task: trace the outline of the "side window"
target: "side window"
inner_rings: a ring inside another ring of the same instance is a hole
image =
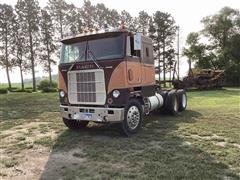
[[[154,63],[153,58],[152,50],[153,52],[153,50],[151,45],[149,44],[143,44],[143,62],[147,64],[153,64]]]
[[[126,49],[127,47],[126,52],[126,56],[130,56],[141,57],[141,51],[139,50],[134,50],[134,38],[130,36],[128,36],[127,38],[127,42]]]
[[[127,40],[126,51],[126,56],[131,56],[132,55],[131,50],[130,37],[131,36],[127,36]]]
[[[149,58],[149,48],[147,47],[145,48],[146,52],[146,57]]]

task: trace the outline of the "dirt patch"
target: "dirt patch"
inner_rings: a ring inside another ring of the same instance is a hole
[[[51,137],[49,138],[54,139],[57,137],[57,133],[55,131],[51,130],[47,130],[43,132],[42,131],[42,126],[44,126],[48,127],[48,123],[46,122],[33,122],[29,123],[26,123],[7,130],[2,133],[6,136],[1,139],[1,147],[4,149],[14,149],[13,146],[15,147],[16,145],[20,143],[29,145],[33,146],[34,142],[44,137]]]
[[[150,145],[154,148],[163,149],[162,142],[156,141],[150,141],[149,144]]]
[[[50,155],[49,159],[42,172],[41,178],[42,180],[55,179],[61,179],[61,178],[65,173],[66,175],[66,166],[69,171],[69,169],[73,171],[77,169],[82,163],[86,161],[85,157],[83,157],[84,155],[81,149],[80,149],[77,148],[67,152],[63,151],[55,152]],[[76,154],[82,154],[82,156],[76,156]]]
[[[214,144],[221,147],[225,147],[227,144],[228,143],[223,141],[221,142],[215,142]]]
[[[213,134],[209,136],[203,136],[195,134],[192,134],[191,137],[195,139],[211,140],[216,141],[220,141],[225,140],[225,139],[215,134]]]
[[[191,142],[185,141],[182,143],[184,146],[191,146],[193,144]]]
[[[7,159],[9,155],[16,159],[17,163],[10,167],[1,167],[0,179],[22,179],[26,180],[39,179],[59,179],[64,172],[66,166],[69,169],[74,169],[80,164],[85,161],[84,154],[81,149],[77,148],[70,151],[58,151],[50,152],[50,148],[47,146],[43,146],[48,142],[42,142],[44,139],[44,137],[52,139],[57,139],[57,133],[50,128],[49,122],[32,122],[16,126],[10,129],[6,130],[2,132],[1,147],[0,151],[1,157]],[[32,145],[32,149],[28,149],[29,145]],[[19,146],[19,144],[27,145],[25,146]],[[39,143],[44,143],[42,144],[40,146]]]
[[[234,143],[232,145],[240,149],[240,144]]]
[[[81,149],[77,148],[67,152],[57,151],[59,152],[50,152],[48,148],[39,146],[40,147],[28,150],[26,150],[21,153],[18,165],[15,166],[11,168],[3,168],[1,173],[6,175],[2,178],[7,180],[10,179],[22,179],[26,180],[39,179],[59,179],[65,171],[66,166],[67,168],[73,170],[75,169],[85,161],[84,154]],[[77,156],[76,158],[76,154],[79,154],[83,156]]]
[[[19,164],[11,168],[4,168],[2,169],[3,173],[7,175],[4,179],[24,179],[28,180],[33,179],[39,179],[40,176],[42,171],[43,171],[43,167],[44,167],[48,160],[49,154],[50,153],[48,149],[43,147],[37,147],[39,148],[28,150],[27,150],[18,155],[19,156],[20,156],[18,160]]]

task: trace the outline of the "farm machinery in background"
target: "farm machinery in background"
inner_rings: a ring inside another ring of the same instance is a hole
[[[179,77],[179,60],[174,62],[174,63],[173,67],[167,70],[167,72],[169,76],[167,80],[164,80],[164,78],[160,76],[162,75],[160,74],[164,73],[163,68],[164,64],[160,59],[159,63],[159,67],[155,67],[155,73],[158,77],[158,80],[155,81],[161,86],[166,87],[172,86],[176,89],[204,89],[221,88],[224,86],[225,82],[225,72],[224,70],[204,69],[195,68],[191,69],[187,76],[183,77],[182,81]]]
[[[174,88],[193,89],[205,89],[218,88],[222,88],[224,84],[225,80],[225,74],[224,70],[203,69],[199,69],[195,68],[190,71],[189,75],[183,78],[183,80],[173,80],[172,83],[174,87]]]

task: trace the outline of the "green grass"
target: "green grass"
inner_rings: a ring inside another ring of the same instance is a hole
[[[13,167],[18,164],[18,163],[15,158],[1,158],[0,163],[2,166],[8,168]]]
[[[59,105],[57,97],[57,93],[30,93],[32,94],[24,93],[11,93],[4,95],[0,95],[0,121],[1,123],[0,130],[6,130],[17,125],[24,124],[22,123],[30,122],[39,121],[39,117],[42,121],[52,121],[46,117],[42,117],[48,114],[46,113],[50,113],[50,117],[49,118],[55,114],[52,113],[56,113],[59,112]]]
[[[11,85],[12,87],[21,88],[21,83],[12,83]],[[8,84],[6,83],[0,83],[0,88],[8,88]],[[32,87],[32,83],[24,83],[24,87],[27,88],[28,88]]]
[[[57,93],[47,93],[49,94],[35,93],[30,94],[24,93],[10,93],[6,95],[0,95],[0,122],[1,138],[8,138],[10,137],[3,133],[20,126],[19,130],[31,122],[42,124],[30,128],[24,133],[28,136],[25,140],[22,136],[16,138],[17,143],[9,143],[5,149],[10,150],[7,155],[15,156],[14,148],[16,148],[18,154],[29,148],[29,144],[26,142],[27,138],[33,137],[38,138],[33,141],[35,148],[39,146],[47,147],[51,152],[47,162],[41,175],[43,179],[50,177],[68,179],[240,179],[240,88],[228,88],[224,90],[198,91],[188,92],[189,101],[187,111],[181,113],[175,117],[159,115],[155,113],[145,119],[142,131],[130,138],[126,138],[121,135],[117,125],[100,125],[90,124],[90,127],[79,131],[71,131],[66,128],[61,121],[58,108],[58,100]],[[56,132],[56,138],[53,138],[46,133]],[[36,133],[47,136],[38,137]],[[61,160],[59,154],[66,158]],[[20,159],[13,159],[17,162],[20,163]]]
[[[54,142],[52,138],[48,136],[47,137],[43,137],[39,139],[38,139],[33,143],[37,144],[41,144],[40,145],[49,147],[53,146]]]

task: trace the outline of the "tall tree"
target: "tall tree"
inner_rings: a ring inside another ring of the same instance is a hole
[[[23,72],[29,69],[30,67],[26,61],[25,57],[27,53],[27,50],[25,46],[26,41],[23,29],[22,24],[19,20],[19,19],[16,18],[16,20],[14,23],[14,38],[13,42],[14,46],[12,48],[12,53],[14,57],[14,66],[20,67],[19,68],[19,69],[21,80],[21,85],[23,91],[24,89],[24,83]]]
[[[66,18],[68,22],[66,30],[66,32],[72,34],[70,35],[75,35],[79,33],[82,33],[83,29],[83,24],[79,8],[78,8],[73,4],[69,4],[68,6],[68,10]]]
[[[22,30],[27,38],[26,46],[28,47],[29,51],[30,59],[31,63],[32,79],[33,87],[33,91],[37,91],[36,90],[35,67],[36,63],[35,61],[36,51],[39,41],[38,42],[39,33],[39,16],[40,8],[37,0],[18,0],[15,9],[18,16],[19,20],[22,24],[23,28]]]
[[[40,22],[41,32],[41,42],[42,42],[40,58],[41,56],[41,63],[43,64],[44,70],[48,72],[49,76],[49,80],[51,85],[52,85],[52,73],[51,75],[52,69],[52,64],[56,64],[56,62],[52,57],[55,52],[56,48],[56,47],[53,42],[53,25],[52,20],[50,15],[46,10],[42,9],[41,12],[41,18]]]
[[[130,13],[124,10],[122,12],[121,10],[120,17],[120,18],[122,22],[126,28],[132,31],[136,31],[136,19],[133,18]]]
[[[166,52],[171,52],[174,50],[173,47],[173,43],[176,35],[176,31],[177,27],[176,27],[174,18],[171,15],[171,14],[158,11],[153,15],[153,17],[151,21],[150,20],[149,34],[152,39],[153,39],[154,43],[154,50],[157,54],[158,60],[159,77],[160,77],[161,65],[163,69],[163,73],[164,87],[166,87],[166,82],[165,84],[166,78],[166,69],[168,65],[168,61],[170,62],[172,55],[172,53],[168,53]]]
[[[239,33],[232,36],[229,41],[229,47],[230,55],[229,55],[231,66],[229,69],[227,69],[228,76],[227,77],[228,82],[232,84],[236,84],[239,85],[240,83],[240,49],[240,33]],[[240,23],[240,19],[239,17],[239,21]]]
[[[13,25],[15,17],[12,6],[5,4],[0,4],[0,46],[0,60],[1,58],[0,65],[3,66],[6,70],[6,71],[8,83],[9,88],[11,89],[11,82],[9,72],[12,66],[12,63],[9,56],[11,49],[13,45],[12,40],[13,42]]]
[[[153,49],[154,59],[157,63],[157,67],[156,68],[158,75],[158,80],[160,83],[161,79],[161,62],[160,64],[161,58],[161,53],[160,42],[160,38],[157,37],[158,34],[157,34],[155,26],[153,20],[152,16],[149,21],[149,28],[148,30],[149,36],[153,41]]]
[[[137,21],[138,26],[138,28],[137,26],[139,32],[141,32],[146,35],[147,34],[149,30],[148,31],[149,27],[149,22],[151,17],[149,16],[147,12],[143,11],[140,11],[138,16],[137,19],[138,23]]]
[[[240,83],[239,72],[240,74],[239,65],[239,61],[240,57],[239,56],[236,58],[237,53],[234,52],[239,51],[239,45],[238,41],[239,39],[238,37],[240,33],[240,14],[239,10],[230,8],[228,7],[224,7],[217,13],[213,15],[203,18],[201,22],[203,23],[204,27],[202,31],[203,35],[208,39],[208,48],[211,56],[207,56],[206,60],[196,64],[201,66],[200,67],[207,65],[210,66],[207,68],[213,68],[224,69],[228,81],[236,82]]]
[[[107,17],[107,24],[109,24],[109,26],[114,27],[118,27],[120,23],[120,16],[118,12],[114,9],[111,9],[109,12],[108,16]]]
[[[83,19],[84,26],[89,29],[96,28],[96,23],[95,21],[97,16],[95,6],[91,4],[92,3],[88,0],[84,0],[84,3],[80,11],[82,19]]]
[[[55,26],[56,32],[59,32],[61,40],[62,38],[63,40],[65,28],[68,23],[67,20],[68,4],[63,0],[49,0],[48,5],[48,9],[50,13],[53,18]]]
[[[109,16],[110,11],[109,10],[104,4],[100,3],[102,4],[97,4],[95,8],[96,8],[96,12],[97,16],[96,15],[97,28],[101,29],[104,28],[105,24],[107,24],[108,18],[112,18],[110,17]]]
[[[192,72],[192,63],[195,62],[200,62],[204,55],[204,46],[199,42],[200,36],[199,38],[199,33],[193,32],[187,36],[186,43],[186,47],[184,47],[183,51],[183,55],[187,57],[188,59],[188,63],[189,67],[188,74],[191,74]]]
[[[237,10],[227,7],[223,7],[217,14],[203,18],[201,22],[204,24],[204,28],[202,31],[204,35],[208,38],[209,38],[211,44],[214,48],[216,53],[218,54],[219,62],[219,68],[227,67],[231,66],[229,63],[229,59],[230,57],[228,49],[229,47],[229,41],[233,35],[240,33],[239,32],[239,26],[237,26],[237,23],[239,19],[239,10]]]

